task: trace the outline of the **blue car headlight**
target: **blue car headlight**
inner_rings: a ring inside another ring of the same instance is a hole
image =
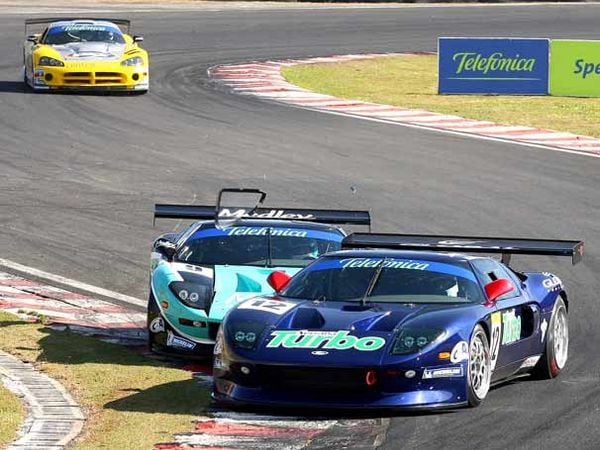
[[[50,66],[61,67],[65,66],[63,62],[57,59],[45,56],[44,56],[39,59],[38,65],[43,66]]]
[[[212,286],[205,285],[187,281],[174,281],[169,284],[169,288],[174,295],[183,303],[187,306],[197,309],[207,309],[213,296]]]
[[[397,335],[392,348],[391,353],[394,355],[404,355],[418,352],[428,345],[437,340],[444,334],[444,330],[437,329],[415,328],[402,328]]]
[[[144,64],[143,58],[139,56],[135,56],[127,59],[121,62],[122,67],[123,66],[140,66]]]
[[[234,347],[249,350],[255,350],[258,343],[263,333],[266,326],[265,323],[253,321],[233,321],[226,323],[226,328],[228,340]]]

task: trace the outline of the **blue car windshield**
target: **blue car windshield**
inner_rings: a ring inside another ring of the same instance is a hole
[[[398,258],[364,257],[338,258],[334,256],[322,258],[296,275],[280,294],[285,297],[312,300],[341,301],[361,301],[391,303],[455,303],[480,302],[484,300],[483,293],[473,272],[467,262],[456,261],[451,263],[423,260],[411,260]]]
[[[247,265],[269,267],[304,267],[324,253],[339,250],[341,246],[342,235],[335,232],[327,232],[315,230],[306,230],[293,228],[245,227],[240,226],[222,229],[210,229],[197,231],[180,247],[175,256],[179,261],[200,265]]]
[[[83,24],[69,24],[71,25],[56,26],[49,29],[43,39],[43,44],[54,45],[62,45],[75,42],[99,42],[125,44],[125,41],[122,34],[118,28],[103,25]]]

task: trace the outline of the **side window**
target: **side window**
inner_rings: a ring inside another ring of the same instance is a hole
[[[480,259],[476,259],[471,261],[474,268],[484,285],[498,279],[504,278],[510,280],[515,287],[515,290],[506,294],[497,300],[502,300],[515,297],[519,295],[519,291],[517,285],[514,281],[514,279],[499,262],[492,259],[482,258]]]

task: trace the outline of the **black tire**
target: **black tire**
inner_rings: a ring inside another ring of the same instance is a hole
[[[473,330],[469,344],[469,355],[467,373],[467,399],[469,407],[475,407],[481,404],[486,397],[490,388],[491,378],[491,362],[489,342],[488,338],[482,326],[478,324]]]
[[[31,91],[31,88],[28,83],[26,71],[26,69],[24,66],[23,71],[23,90],[24,92],[28,92]]]
[[[147,331],[147,347],[149,352],[154,352],[154,347],[155,341],[154,334],[150,330],[150,325],[152,321],[156,317],[160,314],[159,310],[155,303],[152,293],[150,293],[149,296],[147,310],[147,323],[146,327]]]
[[[548,379],[555,378],[562,370],[566,364],[568,356],[568,345],[569,341],[568,328],[568,318],[566,306],[563,299],[560,296],[555,303],[547,332],[546,342],[544,351],[537,364],[532,372],[533,376],[538,379]]]

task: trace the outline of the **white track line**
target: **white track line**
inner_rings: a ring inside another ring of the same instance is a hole
[[[102,288],[84,283],[57,275],[42,271],[31,267],[25,266],[15,262],[0,258],[0,267],[2,267],[32,276],[36,278],[66,286],[89,293],[94,294],[113,299],[132,305],[146,307],[147,301],[142,300]]]

